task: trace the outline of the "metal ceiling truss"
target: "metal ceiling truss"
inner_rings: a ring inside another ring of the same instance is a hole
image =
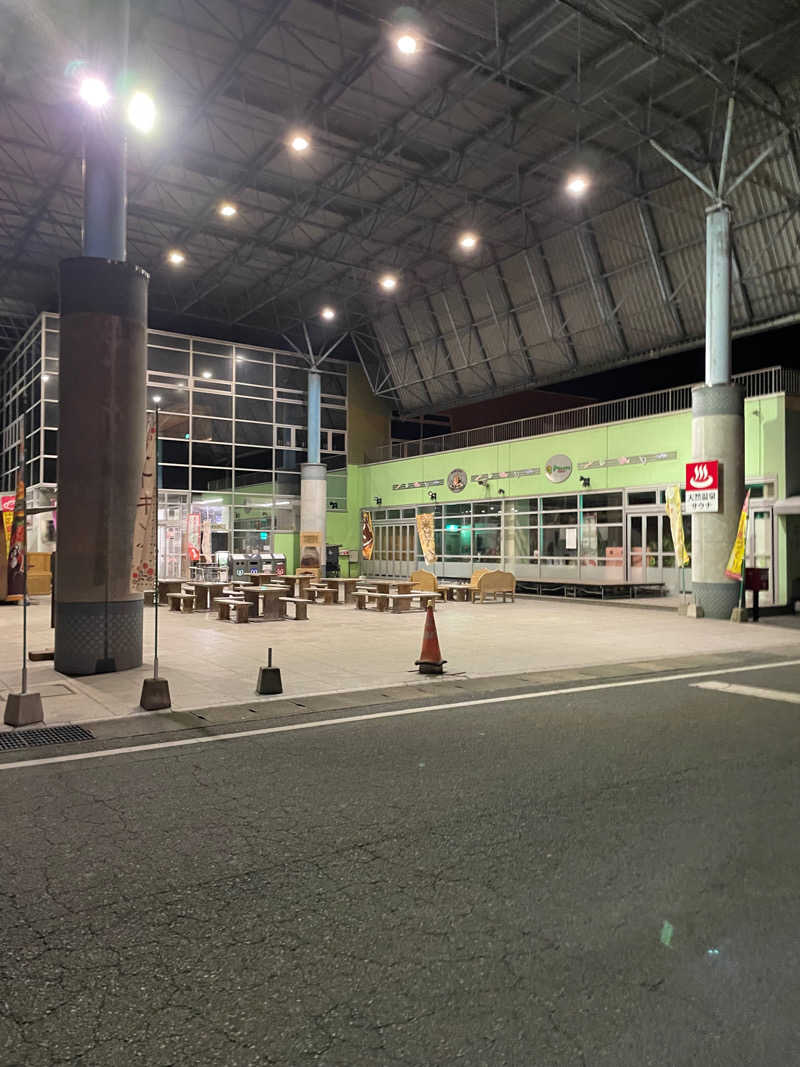
[[[134,0],[132,63],[151,69],[162,95],[165,130],[160,146],[130,142],[129,256],[152,272],[151,307],[208,320],[290,331],[316,315],[322,302],[335,304],[372,388],[401,408],[441,407],[531,384],[549,382],[692,343],[698,335],[697,287],[703,283],[703,218],[698,195],[651,147],[654,140],[713,184],[721,165],[740,175],[780,133],[784,140],[734,193],[734,287],[739,329],[778,319],[800,307],[800,282],[793,251],[800,223],[799,83],[788,53],[800,16],[794,0],[765,0],[758,10],[742,1],[539,0],[525,11],[509,2],[420,3],[425,42],[418,62],[398,65],[390,39],[392,8],[376,0],[274,0],[264,9],[232,0]],[[0,92],[0,284],[25,307],[52,306],[57,259],[76,252],[80,241],[80,123],[64,82],[41,70],[42,58],[60,35],[49,31],[46,46],[20,21]],[[579,165],[591,169],[593,193],[578,209],[562,193],[565,171]],[[285,139],[293,124],[311,132],[310,163],[298,167],[286,156]],[[721,139],[718,111],[735,98],[742,129]],[[471,258],[458,254],[455,238],[466,227],[481,234],[481,246]],[[81,37],[78,0],[58,7],[58,22]],[[391,269],[400,274],[400,287],[389,299],[375,290],[376,274]],[[172,246],[184,248],[188,260],[180,272],[169,271],[163,255]],[[234,225],[216,215],[221,199],[236,201],[239,213]],[[0,352],[12,342],[16,325],[0,321]]]

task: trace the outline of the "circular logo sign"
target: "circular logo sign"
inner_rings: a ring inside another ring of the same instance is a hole
[[[561,483],[568,479],[572,472],[573,468],[571,459],[567,456],[563,454],[556,454],[549,459],[544,466],[544,472],[549,481],[556,483]]]
[[[453,492],[460,492],[466,487],[468,480],[467,472],[462,469],[456,468],[451,471],[447,477],[447,487]]]

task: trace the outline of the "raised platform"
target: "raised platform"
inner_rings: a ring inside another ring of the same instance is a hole
[[[518,593],[546,596],[562,596],[567,598],[634,599],[641,596],[658,597],[667,595],[667,589],[663,583],[640,583],[615,581],[587,580],[566,581],[562,579],[522,581],[517,582]]]

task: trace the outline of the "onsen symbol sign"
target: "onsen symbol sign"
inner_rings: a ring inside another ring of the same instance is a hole
[[[719,512],[719,460],[703,460],[693,462],[686,465],[686,513]]]

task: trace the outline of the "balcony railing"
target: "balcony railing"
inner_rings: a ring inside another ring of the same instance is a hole
[[[372,451],[366,459],[371,463],[429,455],[556,433],[689,410],[691,406],[692,385],[685,385],[659,391],[557,411],[503,423],[412,441],[394,441]],[[746,398],[781,393],[800,394],[800,369],[771,367],[732,376],[734,382],[743,386]]]

